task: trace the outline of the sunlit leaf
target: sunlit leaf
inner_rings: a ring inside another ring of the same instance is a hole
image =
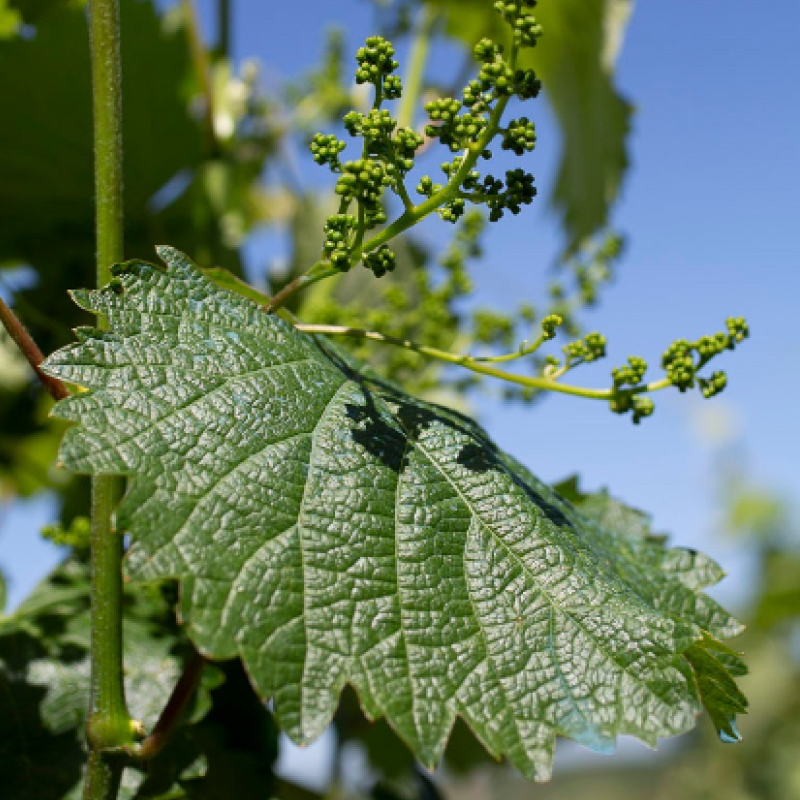
[[[369,717],[384,716],[426,766],[438,762],[455,719],[461,715],[492,754],[505,756],[527,776],[548,777],[557,733],[599,750],[611,750],[618,734],[634,734],[648,743],[690,729],[701,706],[694,671],[683,653],[706,634],[719,639],[738,633],[740,625],[699,590],[719,574],[691,551],[667,550],[661,542],[602,527],[581,514],[494,445],[474,422],[447,409],[424,403],[365,376],[321,343],[242,298],[214,286],[180,252],[161,248],[168,269],[133,261],[114,268],[120,282],[100,291],[74,292],[78,304],[109,319],[110,331],[80,329],[79,342],[49,357],[47,371],[88,390],[59,404],[57,415],[81,423],[67,432],[60,455],[72,471],[131,475],[132,486],[117,514],[117,525],[133,536],[127,571],[139,579],[180,578],[187,632],[202,652],[221,660],[239,655],[261,696],[272,697],[280,723],[297,742],[311,742],[330,721],[345,683],[353,684]]]

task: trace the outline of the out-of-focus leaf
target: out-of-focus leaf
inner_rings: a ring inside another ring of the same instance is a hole
[[[49,398],[35,398],[31,388],[33,372],[4,329],[0,329],[0,419],[4,423],[0,428],[0,499],[16,496],[29,496],[51,482],[53,475],[52,466],[62,432],[61,428],[46,417],[52,404]]]
[[[8,422],[0,428],[0,497],[30,496],[45,487],[63,487],[71,479],[67,473],[55,470],[53,465],[64,428],[47,416],[52,403],[49,397],[36,397],[29,384],[15,390],[0,390],[0,418]]]
[[[0,40],[0,106],[0,220],[0,263],[26,263],[38,270],[38,285],[20,292],[20,314],[45,352],[61,344],[81,318],[65,299],[65,291],[77,281],[90,281],[94,266],[94,195],[89,46],[85,10],[72,3],[60,3],[51,8],[27,6],[37,22],[30,36]],[[194,224],[191,207],[165,221],[171,203],[204,157],[201,124],[190,115],[188,91],[194,76],[185,30],[179,25],[166,25],[150,0],[125,0],[121,3],[124,109],[126,250],[132,254],[148,252],[165,236],[189,244]]]
[[[754,624],[765,629],[781,622],[800,619],[800,553],[776,550],[763,554],[763,567],[764,573],[762,590],[756,606]]]
[[[540,780],[549,775],[557,733],[599,750],[611,750],[618,735],[629,732],[654,745],[658,737],[684,732],[694,724],[701,694],[684,651],[704,636],[729,637],[742,627],[701,590],[721,574],[709,559],[644,535],[614,508],[619,527],[605,528],[578,512],[492,443],[480,427],[462,415],[423,402],[370,377],[321,344],[247,300],[212,285],[182,253],[161,247],[167,269],[136,261],[117,266],[114,287],[72,293],[81,306],[107,319],[110,330],[81,329],[78,343],[50,356],[43,369],[88,390],[59,403],[57,415],[81,423],[67,432],[60,454],[68,468],[80,473],[129,475],[134,483],[117,512],[117,523],[134,539],[127,561],[131,574],[150,579],[179,577],[188,631],[200,651],[220,660],[240,656],[263,697],[273,697],[282,726],[302,744],[318,736],[334,714],[343,685],[351,682],[370,718],[384,716],[426,766],[438,762],[456,717],[464,717],[490,752]]]
[[[724,527],[726,533],[749,537],[769,547],[779,542],[791,540],[794,528],[785,499],[763,488],[744,485],[733,482],[727,491],[731,501],[726,511]]]
[[[83,9],[64,7],[43,15],[32,36],[3,42],[0,46],[0,73],[14,78],[0,83],[0,173],[4,176],[0,188],[0,256],[39,266],[53,258],[60,264],[70,254],[92,255],[94,231],[94,202],[90,63],[86,20]],[[192,69],[185,35],[181,29],[167,30],[149,0],[125,0],[122,4],[125,167],[126,239],[132,254],[151,244],[154,233],[153,197],[183,170],[194,168],[202,159],[201,131],[189,114],[186,87]]]
[[[80,2],[53,0],[19,0],[15,4],[31,27],[24,36],[0,40],[0,181],[0,265],[29,264],[37,274],[35,284],[15,293],[16,310],[43,351],[49,352],[70,339],[70,330],[87,319],[67,298],[67,288],[90,281],[94,271],[94,195],[89,48],[85,10]],[[190,251],[213,255],[211,262],[238,269],[238,257],[222,244],[219,230],[221,215],[212,208],[203,184],[204,129],[189,107],[196,78],[186,33],[178,15],[163,16],[149,0],[121,0],[124,109],[126,250],[132,254],[148,252],[161,240],[182,241]],[[51,469],[60,432],[31,398],[28,386],[0,391],[0,417],[15,422],[0,431],[0,493],[25,496],[55,484],[62,496],[72,485]]]
[[[17,32],[21,23],[21,16],[17,10],[9,4],[8,0],[0,0],[0,39],[14,36]]]
[[[85,756],[83,748],[83,725],[88,704],[90,630],[88,567],[79,560],[68,560],[43,582],[13,615],[0,621],[0,767],[0,779],[4,800],[49,800],[76,793]],[[126,593],[125,619],[125,678],[132,715],[152,727],[181,672],[187,647],[178,637],[171,607],[158,587],[139,587]],[[177,755],[183,755],[185,764],[169,752],[153,762],[152,771],[172,783],[200,756],[196,745],[192,753],[178,748]],[[209,690],[219,683],[218,671],[208,667],[188,721],[197,721],[210,708]],[[143,778],[139,770],[129,770],[123,797],[132,797]]]
[[[562,220],[567,242],[566,252],[573,252],[592,235],[606,226],[612,205],[618,194],[628,165],[627,138],[630,126],[631,107],[614,86],[613,69],[634,0],[540,0],[535,13],[545,32],[536,47],[525,55],[523,63],[537,71],[558,120],[562,136],[561,160],[552,200]],[[471,47],[484,35],[503,41],[507,34],[505,27],[488,0],[428,0],[444,8],[448,32]]]

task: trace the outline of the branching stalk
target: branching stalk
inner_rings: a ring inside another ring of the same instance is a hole
[[[531,377],[518,375],[487,366],[487,362],[496,361],[505,361],[520,357],[519,353],[485,359],[481,359],[468,355],[452,353],[374,331],[335,325],[297,324],[295,328],[306,333],[339,336],[371,340],[404,348],[437,360],[457,365],[479,374],[487,375],[528,388],[551,391],[564,394],[592,399],[611,400],[616,394],[634,395],[652,392],[667,388],[673,384],[668,378],[622,390],[606,389],[593,389],[564,384],[547,377]],[[533,349],[528,349],[524,353],[533,352]]]
[[[480,137],[465,150],[459,168],[442,188],[421,204],[407,207],[402,214],[391,223],[366,242],[355,247],[350,254],[350,263],[355,265],[368,253],[387,243],[421,221],[435,211],[460,196],[462,184],[494,137],[499,129],[501,120],[511,96],[506,95],[500,97],[492,110],[487,124]],[[317,263],[307,272],[294,280],[272,298],[268,311],[274,311],[285,303],[296,293],[321,280],[342,273],[323,260]],[[510,52],[509,65],[512,70],[516,67],[518,53],[515,45]]]

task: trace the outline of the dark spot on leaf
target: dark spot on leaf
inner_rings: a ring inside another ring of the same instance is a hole
[[[497,461],[492,452],[474,443],[471,443],[464,446],[459,453],[457,457],[457,463],[474,472],[486,472],[499,466]]]
[[[366,405],[345,404],[346,414],[357,424],[351,430],[352,438],[366,451],[394,472],[401,473],[405,442],[401,433],[387,422],[380,414],[375,407],[371,396],[365,392]]]

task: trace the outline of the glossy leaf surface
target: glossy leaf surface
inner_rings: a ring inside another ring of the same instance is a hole
[[[78,330],[80,341],[48,358],[48,372],[88,390],[58,404],[57,415],[76,422],[62,443],[61,458],[75,472],[132,475],[132,487],[117,513],[117,526],[133,535],[127,571],[138,579],[180,578],[188,634],[203,652],[219,660],[240,656],[260,695],[273,699],[280,723],[297,742],[311,742],[330,721],[345,683],[355,686],[367,715],[385,717],[426,766],[438,762],[456,717],[461,715],[492,754],[506,757],[527,776],[548,777],[557,733],[599,750],[612,750],[618,734],[634,734],[649,743],[691,728],[702,703],[697,674],[684,652],[706,635],[719,639],[736,634],[741,626],[700,590],[722,575],[708,559],[628,530],[607,528],[581,513],[494,446],[482,429],[465,416],[415,399],[362,373],[330,348],[242,298],[214,285],[178,251],[161,248],[168,269],[136,261],[116,267],[117,283],[103,290],[75,292],[78,304],[109,319],[110,331]]]

